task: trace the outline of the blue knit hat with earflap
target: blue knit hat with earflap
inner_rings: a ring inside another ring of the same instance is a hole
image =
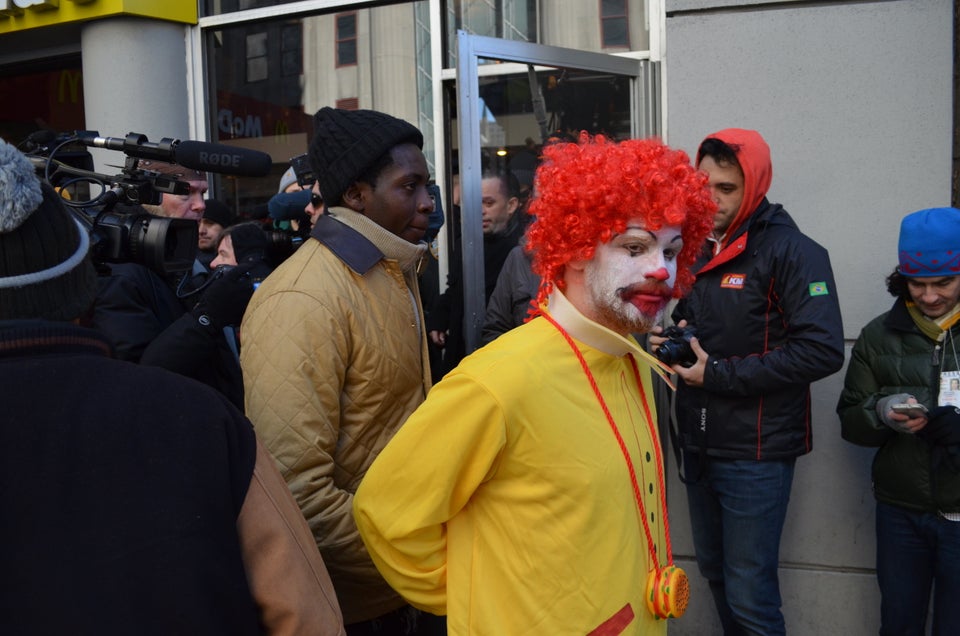
[[[960,275],[960,209],[949,207],[919,210],[904,217],[901,223],[898,249],[900,274],[907,277],[939,277]]]

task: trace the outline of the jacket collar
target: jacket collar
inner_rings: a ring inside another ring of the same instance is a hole
[[[631,353],[636,359],[644,361],[673,388],[669,381],[669,376],[673,371],[647,352],[632,338],[627,338],[587,318],[570,302],[560,290],[555,287],[548,299],[546,310],[553,319],[574,339],[609,356],[621,357]]]
[[[413,244],[398,237],[363,215],[344,207],[335,207],[319,217],[310,235],[323,244],[350,268],[360,275],[364,275],[383,258],[396,260],[404,272],[415,270],[426,252],[427,248],[426,244]]]
[[[772,204],[764,197],[759,206],[743,223],[735,232],[735,236],[729,240],[723,239],[720,251],[708,258],[706,263],[697,271],[697,275],[704,273],[734,259],[747,250],[750,232],[757,233],[772,225],[784,225],[798,229],[792,218],[780,204]],[[708,246],[713,247],[714,243],[710,242]]]

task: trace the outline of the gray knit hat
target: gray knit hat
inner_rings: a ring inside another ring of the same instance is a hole
[[[298,182],[298,179],[293,167],[291,166],[282,174],[279,186],[278,193],[282,193],[290,186]]]
[[[88,256],[89,238],[86,230],[66,209],[59,195],[48,185],[39,180],[30,161],[17,149],[0,139],[0,320],[26,319],[71,320],[80,316],[92,305],[97,289],[96,273]]]
[[[343,193],[372,165],[395,146],[405,143],[412,143],[423,149],[423,137],[420,131],[410,123],[381,112],[370,110],[347,110],[324,107],[314,115],[314,136],[309,147],[309,157],[312,168],[317,175],[321,196],[328,205],[337,205],[341,203]]]

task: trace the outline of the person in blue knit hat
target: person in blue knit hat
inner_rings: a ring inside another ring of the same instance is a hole
[[[855,343],[837,409],[844,439],[861,446],[878,447],[872,470],[876,507],[877,573],[881,596],[881,635],[925,635],[929,602],[933,594],[932,635],[960,634],[960,532],[960,389],[960,362],[957,339],[960,334],[960,209],[945,207],[916,211],[902,219],[898,245],[899,265],[887,279],[887,289],[896,299],[892,308],[866,325]]]

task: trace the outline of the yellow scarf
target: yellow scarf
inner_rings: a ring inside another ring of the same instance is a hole
[[[921,332],[933,340],[937,341],[941,340],[943,333],[948,330],[960,320],[960,304],[957,305],[943,316],[937,319],[931,319],[922,314],[915,303],[907,299],[906,306],[909,314]]]

